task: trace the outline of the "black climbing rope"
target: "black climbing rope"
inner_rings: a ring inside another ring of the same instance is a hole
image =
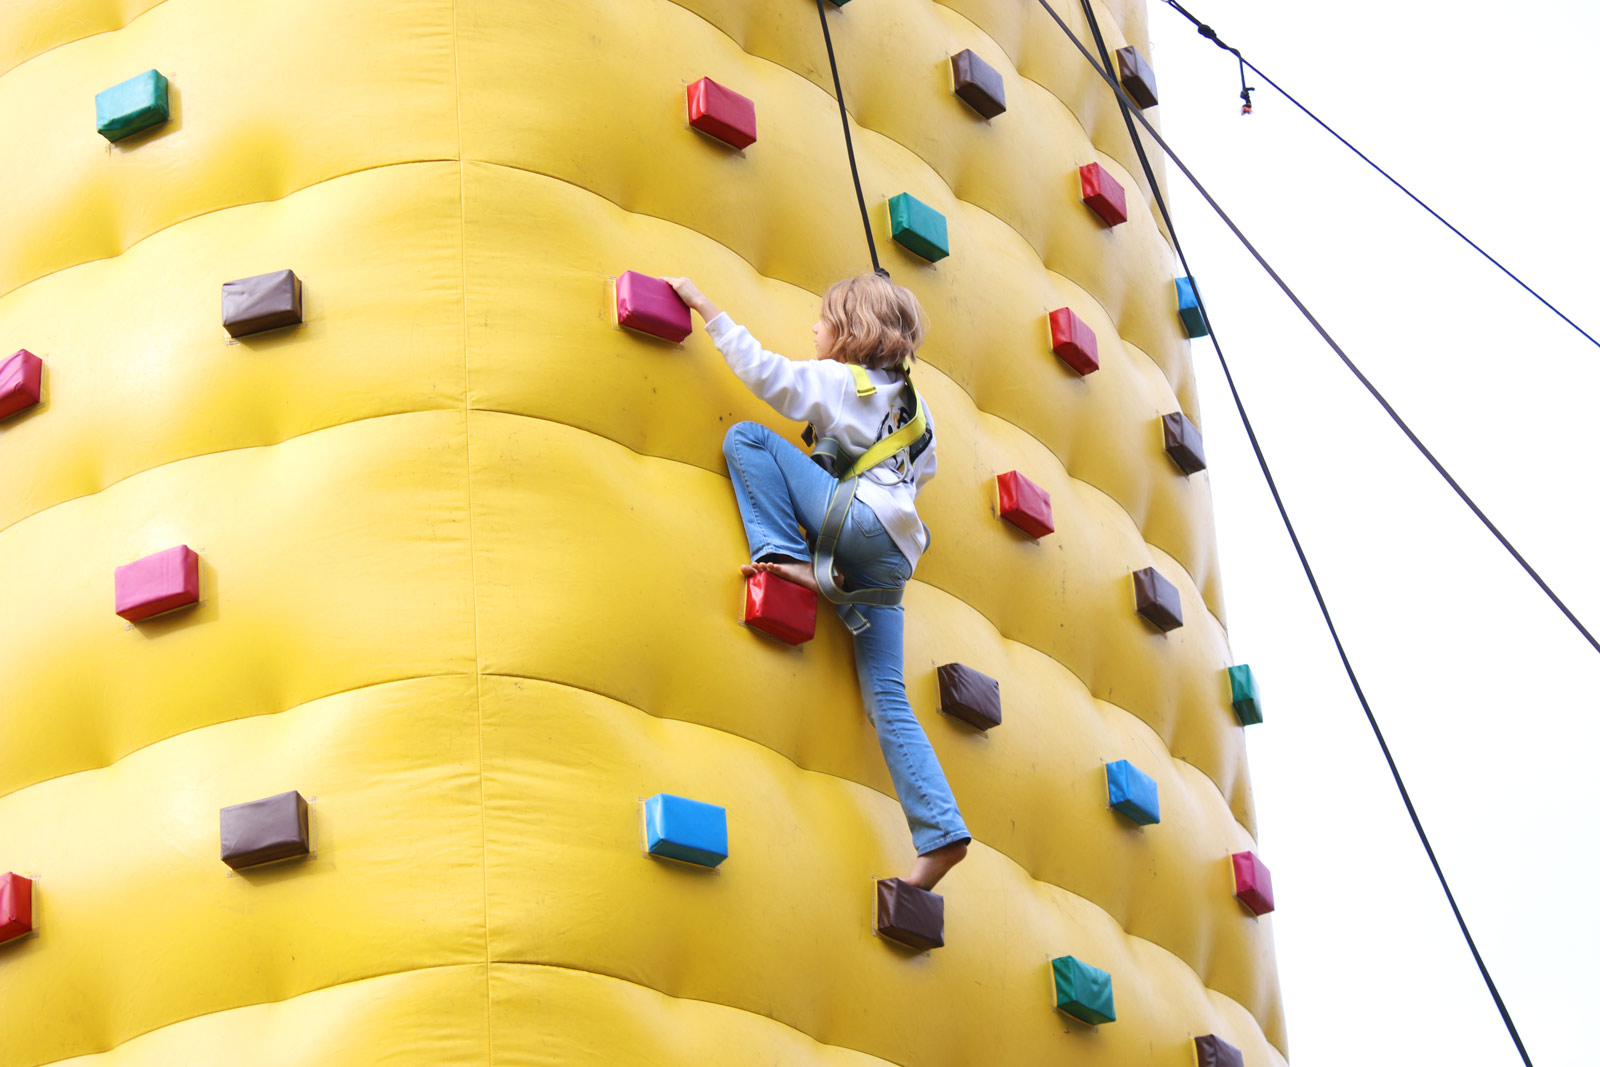
[[[1233,379],[1197,287],[1195,291],[1197,306],[1210,334],[1231,395],[1256,458],[1353,689],[1376,738],[1407,811],[1461,931],[1503,1021],[1525,1065],[1533,1067],[1517,1030],[1463,917],[1409,795],[1396,764],[1341,641],[1320,588],[1289,517]],[[1110,73],[1110,58],[1088,0],[1081,0],[1101,57],[1099,64],[1046,0],[1038,1],[1116,95],[1143,167],[1145,176],[1187,276],[1194,277],[1180,244],[1158,183],[1133,126],[1135,116],[1260,262],[1266,264],[1145,119]],[[1287,292],[1277,274],[1266,268]],[[1318,327],[1330,344],[1334,342]]]
[[[1041,0],[1042,4],[1104,80],[1111,86],[1123,108],[1125,116],[1136,120],[1179,169],[1194,188],[1341,361],[1364,387],[1406,437],[1501,545],[1524,570],[1596,652],[1600,652],[1600,643],[1425,445],[1382,394],[1354,363],[1301,300],[1243,233],[1176,153],[1128,98],[1119,83],[1093,57],[1048,4]],[[1157,190],[1153,189],[1170,233],[1171,223]]]
[[[1581,327],[1503,264],[1436,211],[1407,187],[1330,126],[1269,76],[1243,57],[1239,50],[1223,42],[1212,27],[1203,23],[1174,0],[1165,0],[1166,4],[1195,25],[1198,33],[1237,58],[1240,62],[1242,85],[1246,68],[1261,77],[1266,83],[1428,213],[1555,315],[1593,344],[1600,348],[1600,341]],[[1254,89],[1246,89],[1241,95],[1245,97],[1247,111],[1249,106],[1248,94]]]
[[[838,105],[851,172],[874,272],[887,275],[880,266],[876,252],[875,243],[862,189],[849,128],[849,121],[843,98],[838,68],[828,26],[824,0],[816,0]]]

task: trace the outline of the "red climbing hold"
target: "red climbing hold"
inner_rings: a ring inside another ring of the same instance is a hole
[[[0,944],[33,932],[33,881],[12,871],[0,876]]]
[[[747,580],[743,618],[744,624],[792,645],[802,644],[814,638],[817,612],[817,593],[769,572],[759,572]]]
[[[40,401],[42,380],[42,361],[28,350],[20,350],[0,365],[0,419],[8,418],[36,405]]]
[[[689,308],[668,283],[658,278],[627,270],[616,282],[616,312],[619,325],[677,342],[681,342],[693,331]]]
[[[1115,226],[1127,221],[1126,195],[1122,186],[1097,163],[1089,163],[1079,167],[1082,200],[1109,226]]]
[[[717,83],[708,77],[704,77],[687,87],[687,95],[690,123],[692,127],[737,149],[744,149],[757,140],[755,104],[752,100]]]
[[[186,545],[180,545],[117,568],[115,574],[115,594],[116,614],[131,622],[137,622],[199,601],[199,572],[198,555]]]
[[[1055,531],[1049,493],[1016,471],[997,475],[1000,516],[1037,540]]]
[[[1096,334],[1069,308],[1060,308],[1049,313],[1052,350],[1065,363],[1081,375],[1088,375],[1099,368]]]

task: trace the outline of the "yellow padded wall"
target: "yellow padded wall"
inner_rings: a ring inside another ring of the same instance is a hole
[[[751,418],[799,435],[741,389],[700,331],[677,347],[616,329],[607,286],[622,270],[688,274],[769,346],[802,356],[822,289],[868,264],[815,4],[797,0],[14,0],[0,39],[0,357],[25,346],[46,360],[44,403],[0,425],[0,869],[38,878],[38,935],[0,947],[0,1067],[53,1063],[835,1065],[1190,1064],[1193,1035],[1217,1032],[1261,1066],[1286,1062],[1271,927],[1233,900],[1227,854],[1256,847],[1245,747],[1227,695],[1228,645],[1206,474],[1183,477],[1163,453],[1158,416],[1179,409],[1201,422],[1171,280],[1177,269],[1113,98],[1037,5],[1006,0],[856,0],[828,14],[878,254],[932,315],[918,383],[939,423],[940,468],[920,504],[935,542],[907,592],[907,687],[975,836],[971,856],[945,880],[947,947],[910,957],[872,935],[872,882],[910,861],[906,828],[856,688],[848,637],[828,613],[803,651],[774,646],[736,623],[743,539],[719,448],[727,426]],[[312,857],[236,874],[218,859],[218,808],[296,788],[311,801]],[[638,801],[661,791],[726,806],[732,857],[714,874],[642,857]],[[202,557],[202,603],[136,626],[112,614],[114,568],[181,542]],[[222,282],[286,267],[304,279],[304,324],[232,342],[218,321]],[[112,145],[93,129],[94,94],[151,67],[172,80],[173,120]],[[687,129],[683,87],[706,74],[756,101],[761,140],[736,154]],[[1113,974],[1118,1021],[1088,1029],[1053,1012],[1048,959],[1070,953]],[[1006,721],[983,735],[937,714],[936,665],[960,661],[1001,680]],[[946,215],[953,255],[929,266],[889,240],[887,198],[903,191]],[[1051,492],[1057,532],[1035,544],[996,518],[993,476],[1014,468]],[[966,47],[1003,74],[1009,111],[983,123],[949,93],[948,56]],[[1103,764],[1127,758],[1159,783],[1162,822],[1137,830],[1107,809]],[[1044,316],[1065,304],[1099,335],[1101,369],[1080,379],[1050,354]],[[1160,636],[1133,614],[1130,572],[1150,565],[1178,586],[1186,625]],[[1130,221],[1109,231],[1078,201],[1076,166],[1093,160],[1129,189]],[[1096,4],[1109,45],[1148,48],[1141,0]]]

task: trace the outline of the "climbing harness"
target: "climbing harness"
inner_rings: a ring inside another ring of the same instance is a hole
[[[829,500],[817,536],[813,560],[813,571],[820,593],[837,606],[840,616],[852,633],[860,633],[870,625],[857,606],[896,606],[902,601],[903,589],[870,588],[845,591],[832,578],[835,549],[862,475],[908,448],[913,464],[931,441],[924,404],[910,381],[909,361],[905,366],[906,384],[913,398],[914,412],[906,424],[878,441],[859,456],[852,458],[836,438],[818,438],[812,425],[807,426],[802,438],[813,447],[811,458],[839,480]],[[854,377],[857,397],[870,396],[878,391],[861,365],[846,364]]]

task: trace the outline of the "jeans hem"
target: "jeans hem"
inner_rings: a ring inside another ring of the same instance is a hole
[[[962,830],[949,833],[939,838],[931,845],[919,849],[917,853],[919,857],[946,846],[958,842],[970,843],[971,839],[970,833],[966,830]]]

